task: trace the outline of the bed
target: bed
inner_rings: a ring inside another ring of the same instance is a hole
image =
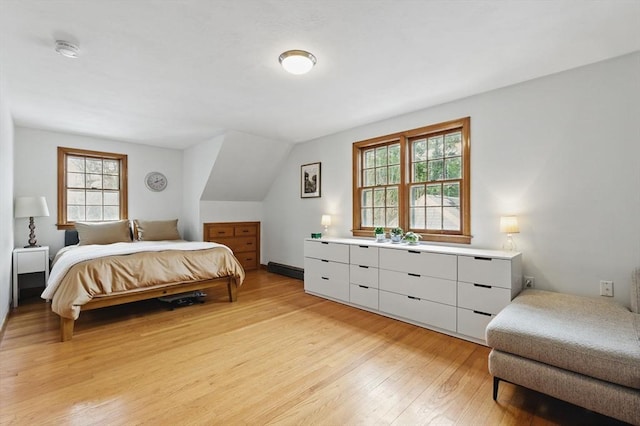
[[[110,224],[100,231],[105,238],[86,238],[86,230],[65,231],[65,247],[59,251],[54,260],[47,285],[41,297],[51,301],[51,309],[60,316],[60,341],[72,340],[74,324],[82,311],[117,305],[142,300],[201,290],[226,284],[230,302],[237,301],[237,290],[245,278],[243,269],[229,248],[221,244],[206,242],[191,242],[175,239],[176,233],[165,239],[159,238],[167,235],[155,233],[155,238],[144,238],[139,226],[132,232],[122,224],[117,233],[113,232],[114,224]],[[92,231],[95,235],[96,224],[91,224]],[[132,239],[132,234],[139,238]],[[125,228],[127,233],[123,238]]]

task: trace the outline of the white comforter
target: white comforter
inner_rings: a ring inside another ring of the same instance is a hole
[[[61,281],[71,267],[78,263],[89,260],[114,255],[123,255],[141,252],[147,252],[173,250],[189,251],[210,249],[217,247],[223,247],[231,251],[228,247],[220,244],[209,242],[165,241],[138,241],[132,242],[115,243],[106,245],[77,245],[65,247],[59,251],[55,258],[51,272],[45,289],[41,296],[44,299],[52,299]]]

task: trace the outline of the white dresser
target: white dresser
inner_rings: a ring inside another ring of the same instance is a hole
[[[354,239],[324,238],[305,240],[305,271],[304,286],[306,292],[468,340],[484,344],[485,328],[489,321],[517,295],[522,287],[521,253],[431,245],[410,246],[405,244],[377,243],[371,240]]]

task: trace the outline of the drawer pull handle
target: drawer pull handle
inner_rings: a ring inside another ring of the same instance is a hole
[[[420,298],[412,296],[406,296],[410,299],[415,300],[421,300]]]
[[[490,261],[492,261],[492,258],[476,256],[477,257],[474,257],[475,260]]]
[[[416,277],[420,277],[420,276],[419,274],[409,273],[408,272],[408,276]]]
[[[360,265],[359,266],[361,268],[366,269],[370,268],[368,266]]]
[[[363,245],[359,245],[359,248],[369,248],[369,246]]]
[[[487,313],[479,311],[474,310],[473,312],[476,314],[487,316],[493,316],[489,313]]]
[[[328,263],[329,261],[330,260],[326,260],[322,259],[321,262],[323,262]]]
[[[358,285],[359,287],[365,289],[369,289],[369,287],[362,285]]]
[[[474,283],[474,287],[477,287],[491,289],[492,287],[492,286],[480,284]]]
[[[329,245],[328,244],[330,243],[326,242],[321,242],[321,244]]]
[[[248,242],[247,245],[252,245],[253,243],[252,242]]]
[[[246,230],[241,231],[244,233],[248,233],[249,231],[245,229]]]
[[[327,277],[320,277],[324,280],[329,280],[329,278]]]
[[[224,231],[218,231],[219,236],[221,234],[226,234],[226,232]]]
[[[410,250],[408,250],[408,253],[415,254],[420,254],[420,251]]]

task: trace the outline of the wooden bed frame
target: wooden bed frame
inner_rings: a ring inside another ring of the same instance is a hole
[[[85,311],[143,300],[183,293],[215,287],[222,283],[227,282],[229,301],[234,303],[237,299],[237,284],[236,279],[232,276],[228,276],[210,280],[182,283],[178,283],[166,286],[138,290],[131,292],[125,292],[104,296],[96,297],[81,307],[81,311]],[[71,340],[73,336],[74,326],[75,320],[68,318],[60,317],[60,337],[62,342]]]

